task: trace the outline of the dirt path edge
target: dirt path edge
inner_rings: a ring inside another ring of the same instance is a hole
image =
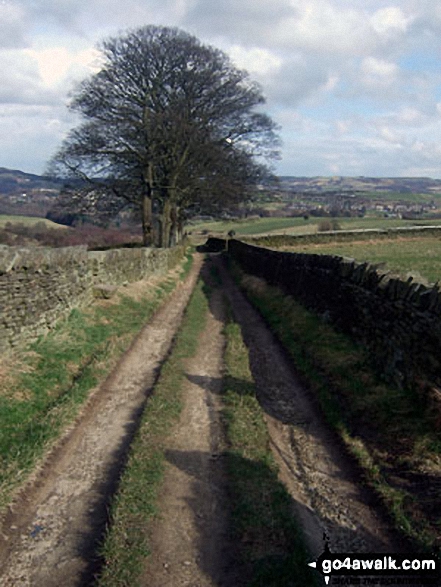
[[[71,458],[81,458],[81,449],[87,435],[94,430],[99,437],[100,424],[96,420],[112,402],[124,400],[114,399],[120,394],[133,396],[121,426],[123,436],[109,446],[110,459],[105,472],[97,470],[96,479],[90,479],[92,497],[87,509],[88,521],[97,525],[99,535],[103,532],[107,519],[107,508],[109,497],[114,491],[144,403],[154,385],[161,365],[167,356],[184,311],[199,274],[202,262],[202,255],[195,255],[193,266],[185,281],[180,284],[137,335],[129,348],[103,383],[92,391],[75,418],[49,450],[28,478],[26,483],[16,492],[10,505],[0,516],[0,575],[5,586],[40,585],[42,579],[31,578],[31,568],[37,566],[31,560],[33,551],[35,556],[42,557],[37,545],[41,527],[37,523],[42,505],[54,496],[56,483],[60,483],[60,472],[69,470]],[[90,547],[96,543],[97,532],[89,527],[85,529],[84,536],[74,536],[71,543],[72,557],[78,559],[77,564],[64,566],[67,573],[45,580],[45,585],[59,585],[62,576],[64,586],[76,585],[80,576],[82,586],[96,565],[96,560],[84,562],[90,555]],[[136,355],[143,358],[136,374],[133,359]],[[133,378],[127,390],[124,380],[129,376]],[[68,481],[65,492],[67,501],[71,498],[68,487]],[[60,547],[60,532],[54,548]],[[96,513],[96,521],[91,521],[93,509]],[[68,533],[69,517],[64,522]],[[97,493],[102,504],[97,507]],[[31,537],[35,539],[35,543],[29,543]],[[13,571],[21,565],[24,569]],[[146,356],[151,348],[151,357]],[[65,534],[63,540],[70,541]],[[83,473],[79,469],[78,478]]]

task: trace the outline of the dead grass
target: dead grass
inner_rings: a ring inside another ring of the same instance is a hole
[[[0,357],[0,397],[21,401],[26,401],[29,397],[29,392],[20,387],[19,383],[21,375],[32,373],[34,368],[32,364],[38,354],[32,351],[16,353],[9,352]]]

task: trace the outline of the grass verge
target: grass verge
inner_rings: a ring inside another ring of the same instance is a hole
[[[73,310],[67,320],[59,323],[50,334],[42,338],[20,354],[3,361],[0,374],[0,510],[9,503],[13,491],[23,483],[44,453],[56,440],[68,424],[72,422],[92,389],[101,382],[133,340],[135,336],[172,291],[184,274],[174,274],[157,281],[155,286],[148,286],[137,290],[137,296],[119,295],[116,299],[97,303],[85,310]],[[183,272],[188,273],[190,261],[187,260]]]
[[[319,401],[330,425],[336,430],[348,449],[356,458],[370,484],[381,498],[396,526],[422,550],[432,549],[439,541],[441,520],[439,512],[439,499],[433,491],[441,476],[441,437],[425,404],[415,391],[389,387],[378,380],[370,368],[364,349],[356,345],[347,337],[334,331],[332,327],[277,288],[269,286],[261,280],[245,275],[236,269],[236,276],[251,301],[260,312],[294,360],[297,370]]]
[[[111,523],[101,551],[104,561],[101,575],[98,581],[98,587],[117,587],[127,586],[134,587],[139,584],[146,557],[150,554],[149,537],[149,523],[156,512],[156,501],[162,484],[165,461],[164,453],[166,440],[181,411],[181,389],[185,380],[185,361],[196,353],[199,335],[203,329],[208,308],[208,301],[204,294],[202,283],[199,282],[193,293],[188,306],[172,352],[162,369],[154,393],[147,403],[138,432],[133,442],[127,464],[111,509]]]
[[[239,326],[233,322],[229,322],[225,330],[227,340],[223,399],[228,448],[226,455],[227,470],[230,486],[233,532],[251,587],[287,587],[293,585],[315,585],[316,578],[307,564],[311,560],[308,556],[300,530],[294,518],[291,498],[283,485],[278,479],[278,469],[271,452],[269,435],[260,406],[255,395],[255,388],[249,366],[248,352],[243,342]]]

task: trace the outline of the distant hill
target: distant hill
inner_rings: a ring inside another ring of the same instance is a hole
[[[23,172],[19,170],[11,170],[0,166],[0,214],[9,215],[45,217],[60,192],[63,183],[53,178]]]
[[[405,193],[428,194],[441,193],[441,180],[428,178],[380,178],[358,177],[305,177],[283,176],[279,178],[282,189],[287,189],[298,192],[306,192],[319,193],[336,191],[341,192],[384,192]]]
[[[39,189],[50,190],[54,189],[58,191],[61,185],[61,182],[51,178],[23,172],[18,170],[13,170],[1,167],[0,168],[0,195],[23,193],[30,190],[37,190]]]
[[[358,177],[310,177],[280,176],[279,185],[269,190],[269,197],[277,201],[277,192],[281,191],[283,200],[299,197],[303,193],[305,198],[315,197],[333,199],[338,195],[355,197],[363,199],[368,194],[378,194],[378,200],[395,198],[394,194],[421,194],[420,200],[429,201],[431,196],[441,196],[441,180],[426,178],[380,178]],[[32,216],[44,218],[56,202],[63,185],[62,181],[53,178],[0,167],[0,214],[7,215]]]

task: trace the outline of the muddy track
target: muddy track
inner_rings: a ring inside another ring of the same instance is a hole
[[[289,359],[258,313],[236,286],[220,260],[215,259],[222,277],[224,290],[230,302],[236,321],[240,324],[244,340],[249,350],[251,371],[255,382],[259,401],[264,411],[274,454],[280,469],[280,477],[291,495],[296,516],[302,524],[309,549],[314,557],[322,553],[326,540],[333,552],[400,552],[396,535],[390,531],[387,523],[376,509],[373,497],[361,484],[359,474],[352,460],[345,455],[341,445],[325,423],[313,399],[299,380]]]
[[[183,388],[184,407],[179,421],[167,442],[166,457],[168,465],[158,509],[161,513],[153,525],[151,543],[153,555],[148,561],[141,584],[150,587],[180,587],[185,585],[203,587],[234,587],[240,584],[232,563],[232,547],[228,537],[228,511],[227,482],[221,453],[225,449],[220,414],[221,408],[222,374],[224,339],[222,332],[224,321],[224,306],[221,292],[217,289],[210,298],[210,309],[205,328],[200,338],[197,354],[188,362],[186,370],[187,381]],[[207,277],[206,267],[202,275]]]
[[[401,552],[386,523],[376,511],[375,503],[359,482],[358,472],[324,422],[311,397],[299,382],[287,357],[261,318],[234,284],[219,256],[213,255],[205,265],[215,264],[222,278],[222,286],[212,294],[207,325],[201,337],[197,355],[188,363],[183,414],[169,440],[166,453],[167,467],[159,508],[160,515],[152,527],[152,557],[147,561],[142,585],[153,587],[177,587],[184,585],[207,587],[237,587],[242,583],[237,577],[228,534],[228,493],[221,455],[224,445],[220,416],[221,402],[224,309],[223,296],[227,296],[250,353],[250,365],[271,438],[272,448],[280,468],[280,476],[291,496],[294,514],[301,521],[312,557],[322,554],[325,536],[334,552]],[[0,577],[1,587],[65,587],[90,585],[97,562],[91,555],[106,523],[106,505],[118,479],[137,419],[155,379],[157,369],[166,354],[203,260],[198,257],[190,278],[142,332],[129,352],[86,411],[81,420],[49,462],[38,482],[9,515],[1,541],[3,573]]]
[[[0,538],[0,584],[4,587],[64,587],[90,584],[99,562],[93,554],[106,525],[108,501],[115,489],[132,438],[145,402],[154,385],[159,367],[167,355],[200,270],[203,257],[197,256],[190,275],[140,333],[129,350],[107,380],[90,398],[74,428],[61,440],[41,470],[36,481],[19,495],[3,521]]]

